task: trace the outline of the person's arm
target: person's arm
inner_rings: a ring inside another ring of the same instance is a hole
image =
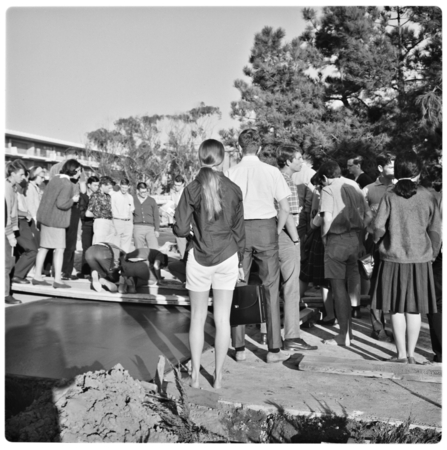
[[[305,187],[304,202],[303,208],[300,213],[300,219],[304,220],[306,225],[306,235],[311,227],[311,223],[312,219],[311,214],[312,206],[313,194],[315,187],[312,183],[308,182]]]
[[[278,221],[277,226],[277,234],[279,235],[283,229],[286,223],[288,217],[290,213],[290,208],[287,196],[279,201]]]
[[[243,207],[242,194],[241,194],[240,200],[234,213],[233,218],[232,230],[238,247],[238,251],[239,267],[242,267],[242,262],[244,257],[246,240],[245,232],[244,217],[244,211]]]
[[[295,226],[295,221],[292,214],[289,214],[286,220],[285,227],[290,237],[294,243],[298,243],[299,242],[299,238],[296,225]]]
[[[190,234],[191,226],[191,218],[193,213],[193,209],[189,202],[189,197],[187,188],[183,192],[178,205],[176,209],[174,218],[175,222],[172,229],[174,233],[177,237],[188,237]]]
[[[435,199],[433,202],[433,208],[431,217],[427,232],[431,242],[433,251],[433,262],[436,258],[441,248],[442,240],[442,235],[441,212]]]
[[[88,196],[86,199],[84,195],[81,195],[80,198],[79,202],[80,216],[80,217],[83,222],[86,218],[86,213],[88,205]]]
[[[94,211],[96,211],[97,203],[97,199],[96,195],[92,195],[89,200],[85,214],[86,217],[93,218],[95,217],[95,215]]]
[[[325,211],[323,217],[323,221],[321,227],[322,231],[321,232],[323,239],[324,242],[326,242],[328,232],[329,232],[331,225],[333,221],[333,215],[331,212]]]
[[[390,211],[389,198],[387,193],[380,201],[377,213],[374,224],[375,225],[374,232],[374,242],[377,243],[385,234],[387,230],[386,225],[388,221]]]
[[[71,184],[65,183],[63,183],[62,187],[56,199],[56,207],[61,210],[69,210],[73,205],[74,201],[72,196],[73,192],[73,190]]]
[[[160,219],[159,209],[155,199],[152,199],[153,203],[152,205],[153,213],[154,220],[155,234],[157,238],[159,237]]]

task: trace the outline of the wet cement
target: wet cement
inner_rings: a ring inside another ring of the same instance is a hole
[[[48,298],[7,308],[5,312],[6,335],[5,340],[5,373],[9,374],[58,379],[69,378],[88,371],[108,370],[118,363],[122,364],[133,378],[148,381],[154,378],[159,355],[162,355],[173,363],[190,358],[188,335],[190,316],[189,308],[184,307],[143,305],[127,303],[114,303],[56,298]],[[210,314],[206,322],[205,335],[206,345],[211,345],[214,338],[214,327]]]

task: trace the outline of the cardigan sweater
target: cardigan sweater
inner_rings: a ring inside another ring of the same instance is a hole
[[[6,179],[5,186],[5,195],[6,207],[5,209],[6,217],[5,236],[13,235],[15,231],[19,230],[18,223],[18,201],[16,192],[14,188],[10,182]]]
[[[65,176],[57,175],[52,179],[50,180],[43,194],[42,199],[37,212],[37,221],[42,224],[48,227],[59,228],[68,228],[70,224],[71,212],[71,208],[73,204],[73,183]]]
[[[152,197],[148,196],[146,198],[141,204],[141,202],[137,195],[134,195],[134,205],[135,209],[133,213],[133,221],[134,225],[147,225],[154,226],[155,231],[159,231],[160,223],[159,212],[158,207],[155,201]]]
[[[378,242],[381,237],[383,238],[379,246],[380,260],[398,263],[422,263],[429,262],[437,256],[441,245],[441,218],[436,198],[431,192],[424,188],[419,186],[415,195],[408,199],[399,196],[392,190],[386,193],[380,203],[375,222],[374,242]]]

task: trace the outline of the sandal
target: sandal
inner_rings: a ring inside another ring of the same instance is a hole
[[[407,358],[401,358],[393,357],[389,359],[384,359],[383,361],[387,362],[402,363],[408,363],[408,362]]]
[[[407,357],[408,363],[409,364],[417,364],[417,363],[414,357],[409,357],[411,356]]]

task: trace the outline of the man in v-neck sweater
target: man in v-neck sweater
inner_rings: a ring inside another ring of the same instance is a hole
[[[134,232],[133,230],[134,244],[135,248],[142,248],[146,247],[154,249],[158,249],[159,247],[158,241],[160,224],[159,212],[158,207],[154,199],[148,195],[148,189],[147,184],[143,182],[139,182],[137,185],[137,193],[134,197],[134,209],[133,216]]]

